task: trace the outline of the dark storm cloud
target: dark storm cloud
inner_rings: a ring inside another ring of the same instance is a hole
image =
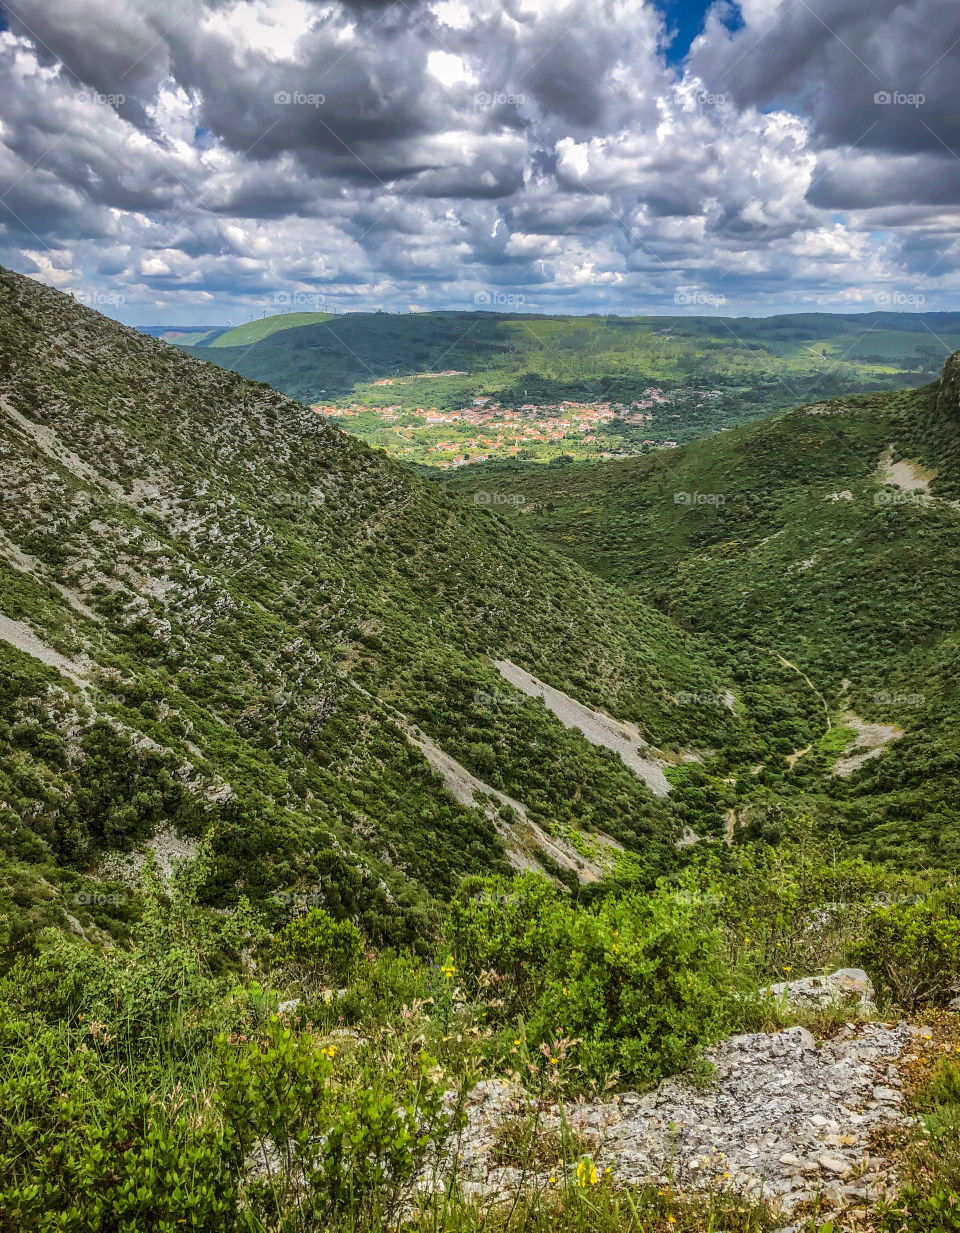
[[[845,147],[903,155],[931,155],[938,163],[957,158],[960,150],[960,113],[956,106],[958,49],[960,45],[960,6],[952,0],[827,0],[782,1],[755,7],[762,14],[731,35],[714,17],[691,51],[689,64],[710,90],[726,92],[741,106],[788,106],[810,116],[818,144],[824,148]],[[932,164],[922,167],[914,191],[940,201],[941,177]]]

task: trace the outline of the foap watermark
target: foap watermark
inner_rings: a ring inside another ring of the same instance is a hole
[[[699,90],[694,97],[698,106],[717,106],[724,105],[727,101],[727,95],[723,93],[717,93],[704,90]]]
[[[874,506],[903,505],[909,505],[927,507],[931,505],[931,497],[924,491],[895,491],[885,490],[874,493]]]
[[[880,691],[872,695],[873,702],[878,705],[919,706],[925,705],[925,695],[918,693],[909,693]]]
[[[703,493],[696,491],[679,491],[674,493],[673,498],[674,505],[719,506],[725,504],[725,494]]]
[[[726,706],[726,700],[723,694],[680,691],[674,697],[674,701],[677,705],[686,706],[709,706],[719,708]]]
[[[874,295],[874,303],[878,306],[904,307],[909,308],[923,306],[926,302],[926,297],[920,293],[909,293],[898,291],[879,292]]]
[[[716,893],[706,893],[684,889],[670,893],[670,898],[677,903],[695,906],[721,906],[724,902],[724,897]]]
[[[316,92],[306,92],[298,90],[282,90],[274,93],[274,104],[279,105],[289,105],[319,107],[325,105],[326,99],[324,94]]]
[[[278,307],[291,308],[301,308],[318,309],[326,305],[326,297],[323,293],[299,291],[295,292],[277,291],[273,297],[273,304]]]
[[[80,102],[88,103],[89,102],[111,106],[121,106],[125,104],[126,96],[122,93],[104,93],[96,91],[82,90],[78,92],[77,97]]]
[[[325,499],[323,492],[318,492],[314,494],[295,492],[274,492],[269,494],[269,499],[272,504],[279,507],[305,510],[324,503]]]
[[[471,900],[475,903],[493,906],[498,906],[502,907],[521,902],[521,898],[513,894],[496,891],[483,891],[478,892],[471,896]]]
[[[98,709],[107,707],[135,705],[137,700],[121,692],[97,688],[87,690],[87,700],[92,706]]]
[[[491,492],[480,490],[474,493],[473,500],[474,504],[480,506],[490,506],[503,505],[517,507],[526,503],[526,499],[523,494]]]
[[[479,91],[474,96],[474,103],[477,108],[504,107],[502,106],[517,107],[524,105],[527,100],[525,94],[499,91]]]
[[[921,93],[906,93],[899,91],[887,91],[883,90],[875,92],[873,99],[875,105],[896,106],[908,106],[917,108],[925,104],[926,96]]]
[[[682,289],[678,288],[674,295],[674,304],[680,306],[694,306],[719,307],[726,303],[726,297],[721,294],[696,290]]]
[[[474,295],[474,304],[479,307],[512,308],[520,307],[525,304],[525,296],[521,293],[506,292],[494,290],[481,290]]]
[[[515,694],[510,694],[497,691],[490,692],[482,691],[475,691],[473,697],[473,705],[478,708],[507,707],[519,707],[526,701],[525,697]]]
[[[914,906],[926,902],[926,896],[917,893],[909,894],[900,894],[884,891],[874,893],[871,901],[873,905],[879,907],[900,905]]]
[[[105,893],[80,890],[73,894],[72,903],[88,906],[118,906],[127,902],[127,896],[120,893]]]
[[[80,290],[75,293],[75,299],[80,303],[90,308],[122,306],[127,300],[123,293]]]

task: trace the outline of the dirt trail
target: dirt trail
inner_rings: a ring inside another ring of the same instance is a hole
[[[578,729],[586,739],[595,745],[607,748],[620,755],[625,765],[641,778],[655,795],[665,798],[672,788],[664,772],[667,762],[657,756],[635,727],[588,708],[562,692],[551,687],[509,661],[499,660],[493,664],[507,681],[529,696],[542,699],[547,708],[570,730]]]
[[[99,622],[101,618],[84,601],[76,592],[53,579],[48,568],[37,558],[23,551],[0,530],[0,552],[14,568],[20,572],[33,577],[52,587],[78,612],[89,619]]]
[[[33,422],[21,414],[4,399],[0,396],[0,407],[40,451],[82,481],[112,490],[115,486],[92,467],[61,443],[55,433],[47,426]]]

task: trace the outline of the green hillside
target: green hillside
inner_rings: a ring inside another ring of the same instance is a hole
[[[677,317],[551,317],[480,312],[437,312],[417,314],[355,313],[292,329],[301,314],[273,317],[221,334],[192,353],[266,383],[304,402],[320,405],[343,428],[405,461],[444,467],[491,456],[547,461],[564,453],[582,459],[639,454],[672,442],[684,443],[790,406],[830,396],[919,385],[934,378],[952,349],[960,348],[960,314],[802,314],[769,318]]]
[[[960,1028],[947,1006],[960,979],[957,783],[960,356],[935,387],[822,402],[669,452],[619,463],[463,468],[447,488],[358,441],[285,396],[121,326],[24,277],[0,271],[0,1228],[5,1232],[385,1233],[719,1229],[766,1233],[784,1224],[778,1194],[812,1207],[831,1178],[871,1176],[889,1198],[880,1231],[941,1227],[956,1146]],[[842,976],[852,994],[823,1007],[770,996],[769,983],[857,965],[869,973]],[[834,1133],[838,1082],[863,1116]],[[816,1071],[827,1115],[810,1116],[807,1077]],[[721,1153],[705,1143],[697,1108],[714,1118]],[[796,1080],[790,1137],[784,1141],[783,1089]],[[939,1111],[929,1131],[911,1113],[926,1100]],[[783,1143],[821,1154],[801,1171]]]
[[[671,699],[684,690],[719,694],[731,684],[728,671],[665,617],[533,542],[521,528],[460,503],[283,397],[113,323],[24,278],[3,274],[1,390],[4,493],[0,508],[0,647],[5,679],[0,746],[4,858],[57,888],[48,901],[14,909],[16,873],[0,884],[10,910],[8,948],[20,947],[39,921],[56,921],[77,878],[97,878],[105,853],[143,845],[158,828],[212,836],[215,866],[208,893],[223,904],[329,882],[329,898],[364,921],[370,937],[414,937],[464,873],[505,868],[510,845],[555,868],[530,835],[551,835],[567,853],[567,833],[602,831],[639,853],[652,870],[670,865],[684,818],[672,801],[656,797],[616,754],[591,743],[509,685],[492,661],[511,661],[583,703],[628,721],[670,761],[687,749],[735,747],[752,758],[772,740],[801,741],[819,721],[807,692],[783,672],[763,681],[764,733],[754,729],[749,698],[740,710],[679,708]],[[408,734],[412,724],[485,786],[519,802],[528,822],[512,835],[517,811],[463,805],[445,788]]]
[[[451,490],[510,517],[606,580],[615,583],[741,659],[781,654],[810,676],[839,728],[848,711],[866,721],[894,725],[904,732],[848,779],[828,784],[829,811],[873,853],[923,863],[931,853],[954,866],[960,853],[958,654],[960,646],[960,411],[949,391],[954,358],[943,383],[890,395],[865,395],[817,403],[669,452],[621,462],[542,467],[513,464],[464,468],[446,479]],[[779,791],[812,791],[817,761],[805,756],[783,779]]]
[[[284,330],[322,323],[333,318],[335,314],[320,312],[292,312],[280,315],[262,318],[232,328],[218,334],[205,345],[211,348],[234,347],[245,347]]]

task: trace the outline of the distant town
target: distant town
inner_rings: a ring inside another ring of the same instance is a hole
[[[350,430],[402,457],[414,457],[444,470],[507,455],[538,458],[565,452],[605,457],[652,448],[676,448],[679,440],[661,435],[642,437],[641,432],[666,418],[681,420],[681,411],[666,410],[677,405],[703,407],[710,401],[724,397],[721,389],[668,391],[652,384],[630,403],[605,401],[587,402],[564,400],[553,403],[524,402],[513,407],[492,396],[476,396],[466,405],[450,409],[396,402],[379,405],[359,402],[314,404],[312,410],[329,418],[351,421]],[[430,379],[465,377],[466,372],[451,370],[375,380],[369,388],[399,387]]]

